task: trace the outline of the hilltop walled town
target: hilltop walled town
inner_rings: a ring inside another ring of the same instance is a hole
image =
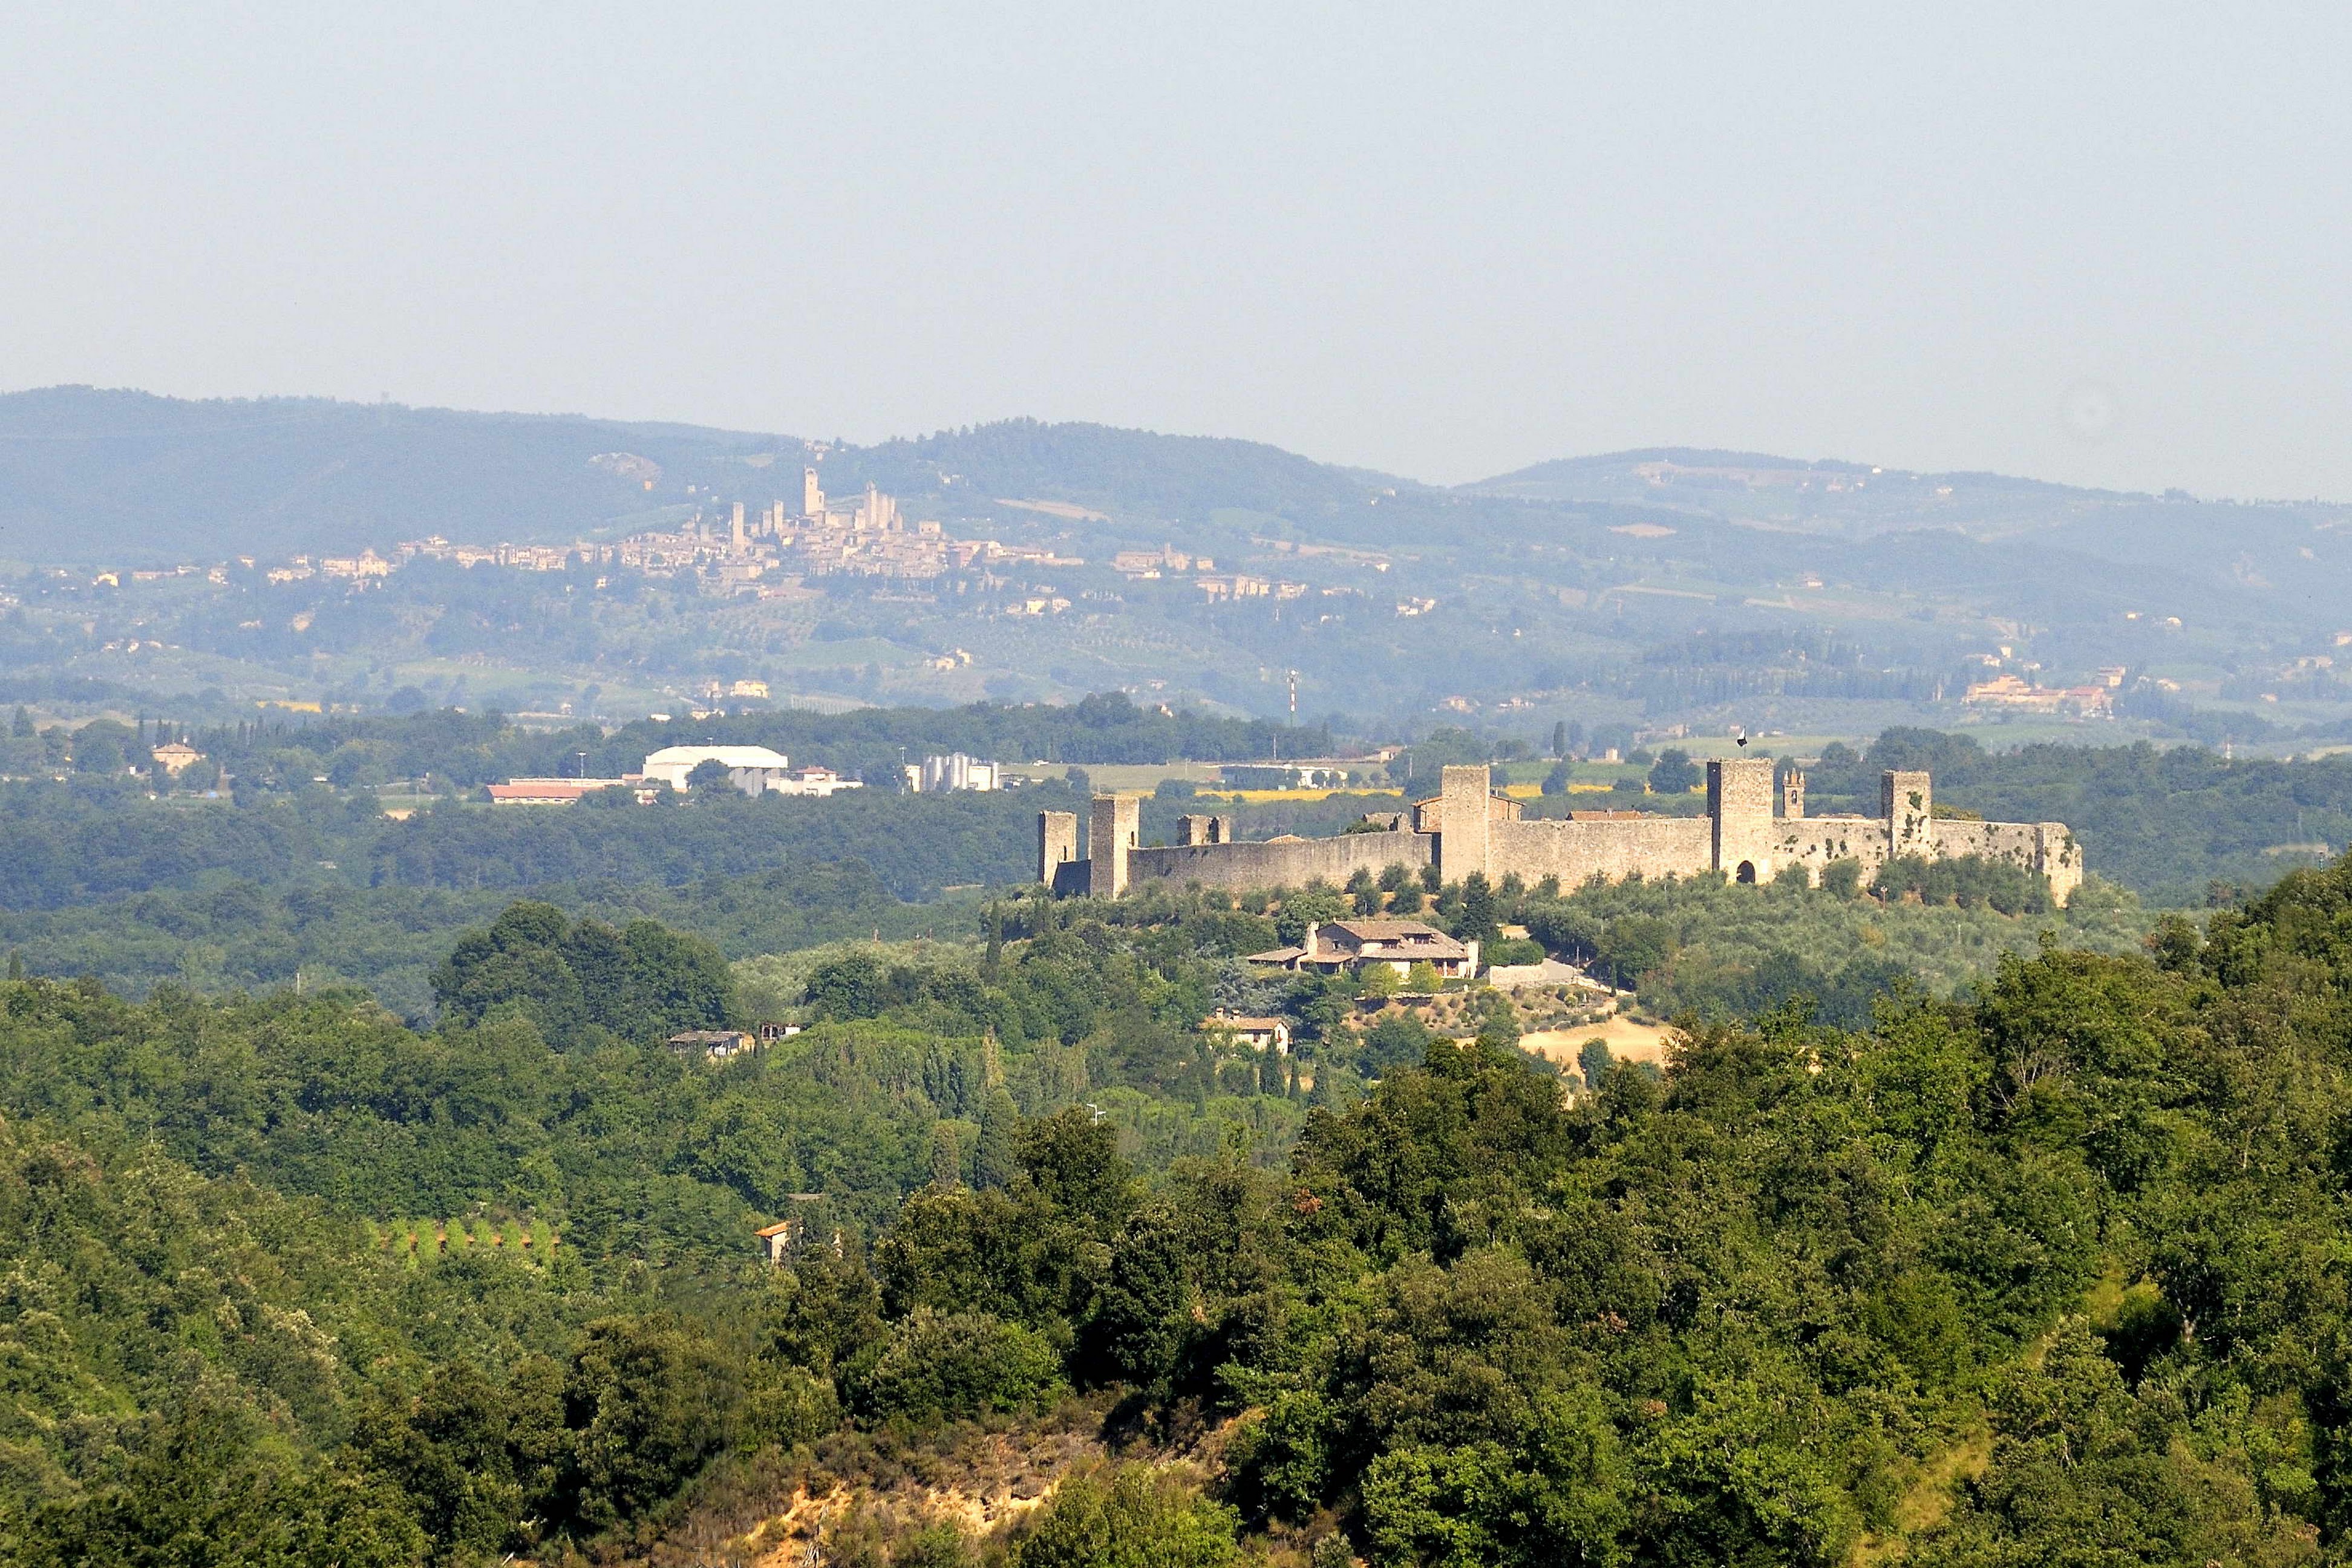
[[[1251,843],[1234,839],[1230,816],[1187,816],[1175,847],[1143,847],[1139,842],[1139,802],[1129,795],[1097,795],[1083,825],[1076,813],[1046,811],[1038,816],[1038,880],[1059,893],[1113,898],[1145,881],[1239,889],[1342,883],[1358,871],[1433,866],[1448,882],[1479,872],[1494,882],[1512,874],[1529,883],[1553,878],[1560,887],[1719,872],[1741,884],[1767,881],[1793,866],[1816,884],[1831,863],[1852,859],[1866,878],[1890,859],[1978,858],[2022,868],[2046,879],[2053,902],[2063,905],[2084,879],[2083,857],[2074,833],[2063,823],[2016,824],[1936,817],[1928,773],[1889,770],[1883,774],[1879,816],[1805,816],[1803,773],[1789,773],[1775,813],[1775,763],[1761,757],[1708,762],[1705,816],[1679,817],[1627,811],[1576,812],[1565,819],[1525,819],[1521,802],[1496,791],[1486,765],[1446,765],[1440,795],[1417,802],[1410,812],[1367,816],[1357,830],[1324,839],[1285,837]]]
[[[741,500],[698,510],[673,530],[641,532],[612,543],[580,541],[564,546],[460,544],[437,536],[404,542],[395,552],[402,560],[432,559],[554,572],[573,564],[625,567],[656,576],[699,574],[719,591],[749,590],[785,572],[804,575],[846,574],[922,580],[991,563],[1075,567],[1086,563],[1041,547],[948,537],[938,521],[908,521],[895,499],[870,485],[847,503],[827,496],[814,467],[804,468],[798,508],[781,499],[754,511]],[[328,574],[356,575],[341,561],[320,563]]]
[[[273,586],[320,580],[361,589],[380,584],[410,563],[425,561],[541,573],[614,568],[667,580],[691,579],[707,594],[769,597],[792,594],[803,579],[844,575],[919,585],[955,575],[954,594],[1008,587],[994,568],[1025,572],[1084,568],[1088,561],[1043,544],[950,536],[938,520],[908,520],[895,498],[870,484],[846,501],[826,495],[815,467],[804,468],[798,506],[781,499],[762,507],[708,495],[667,528],[643,531],[612,542],[582,538],[564,544],[463,542],[437,533],[400,542],[387,557],[368,547],[350,555],[296,554],[272,565],[247,555],[217,565],[100,572],[93,582],[110,586],[202,574],[216,584],[230,583],[232,567],[260,574]],[[1166,546],[1114,552],[1109,567],[1129,583],[1181,579],[1211,605],[1256,600],[1285,604],[1314,592],[1307,583],[1241,572],[1219,572],[1213,558]],[[1052,616],[1071,609],[1071,599],[1033,582],[1004,608],[1008,615]],[[646,459],[611,452],[593,461],[626,477]],[[1083,510],[1040,502],[1005,502],[1007,506],[1055,515]],[[1435,603],[1432,600],[1399,605],[1399,616],[1418,615]],[[1367,556],[1380,572],[1388,563]]]

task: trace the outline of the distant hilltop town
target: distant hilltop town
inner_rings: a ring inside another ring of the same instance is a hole
[[[979,568],[982,590],[1004,585],[984,574],[989,567],[1079,568],[1087,563],[1044,546],[949,537],[937,521],[908,521],[894,498],[871,486],[845,503],[826,497],[814,468],[805,468],[798,509],[781,500],[754,511],[742,501],[701,505],[669,531],[648,531],[613,542],[579,540],[565,545],[460,542],[438,534],[401,542],[387,557],[370,548],[348,556],[299,554],[273,565],[245,555],[205,570],[193,565],[97,574],[95,584],[111,586],[199,574],[226,585],[233,567],[259,573],[272,584],[326,578],[365,588],[420,559],[539,572],[618,566],[656,577],[698,576],[712,592],[750,593],[801,577],[845,574],[884,579],[926,580]],[[1232,577],[1201,579],[1210,595],[1279,595],[1285,584]],[[1070,606],[1046,590],[1041,598],[1013,602],[1007,614],[1047,614]]]
[[[1927,772],[1889,771],[1883,775],[1880,815],[1806,816],[1803,773],[1789,773],[1775,816],[1775,762],[1743,758],[1706,763],[1707,814],[1696,818],[1622,812],[1575,813],[1568,819],[1523,819],[1521,802],[1494,790],[1486,765],[1444,766],[1439,795],[1416,802],[1410,811],[1367,816],[1355,829],[1335,837],[1237,841],[1230,817],[1206,815],[1181,817],[1176,847],[1145,847],[1139,844],[1139,802],[1131,795],[1097,795],[1084,821],[1075,813],[1046,811],[1038,816],[1038,879],[1057,893],[1116,897],[1146,880],[1238,890],[1345,883],[1355,872],[1433,867],[1449,882],[1478,872],[1493,882],[1515,874],[1529,883],[1555,878],[1559,885],[1718,873],[1739,884],[1769,881],[1792,867],[1815,883],[1832,863],[1853,861],[1866,879],[1890,859],[1978,858],[2017,867],[2045,879],[2054,902],[2064,905],[2084,875],[2080,845],[2064,823],[1998,823],[1935,816]]]
[[[846,504],[826,497],[814,468],[804,468],[798,510],[781,499],[755,512],[742,500],[698,510],[673,531],[643,532],[612,543],[580,542],[562,547],[456,544],[437,535],[399,545],[401,560],[432,559],[551,571],[573,565],[617,565],[656,576],[701,575],[718,588],[755,590],[761,582],[788,573],[802,576],[840,574],[919,580],[998,562],[1044,567],[1078,567],[1086,562],[1040,547],[948,537],[939,521],[904,519],[894,498],[870,486]]]
[[[353,555],[296,555],[272,565],[246,555],[206,570],[194,566],[98,574],[95,583],[120,587],[125,577],[142,582],[202,574],[225,585],[233,567],[259,573],[272,584],[333,579],[362,588],[386,580],[408,563],[425,560],[543,573],[615,566],[659,578],[696,577],[707,591],[724,594],[788,595],[801,579],[843,574],[919,583],[962,573],[954,591],[1006,587],[989,569],[1077,569],[1088,562],[1042,545],[950,537],[938,521],[908,521],[894,498],[871,485],[846,501],[826,496],[814,467],[804,468],[798,507],[782,499],[755,509],[747,502],[708,500],[668,530],[650,530],[614,542],[579,540],[562,545],[457,542],[439,534],[400,542],[387,557],[369,547]],[[1218,573],[1213,559],[1165,546],[1152,551],[1119,551],[1109,564],[1130,583],[1181,578],[1211,603],[1302,599],[1313,591],[1307,583],[1236,572]],[[1007,615],[1051,616],[1070,609],[1072,601],[1032,584],[1026,594],[1003,606]],[[1421,615],[1436,601],[1401,602],[1399,616]],[[1022,510],[1060,511],[1037,502],[1007,502]],[[625,473],[626,454],[603,454],[596,461],[611,459]]]

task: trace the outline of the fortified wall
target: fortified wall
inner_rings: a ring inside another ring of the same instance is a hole
[[[1521,820],[1517,803],[1493,794],[1489,770],[1482,765],[1444,767],[1440,797],[1420,810],[1370,819],[1380,828],[1328,837],[1235,841],[1229,816],[1182,817],[1176,847],[1139,845],[1139,803],[1134,796],[1096,795],[1085,820],[1075,813],[1040,813],[1038,879],[1060,895],[1117,896],[1143,882],[1160,881],[1237,890],[1345,882],[1360,868],[1377,874],[1394,863],[1414,871],[1433,864],[1447,882],[1481,871],[1493,882],[1515,873],[1529,884],[1552,876],[1563,886],[1719,871],[1739,883],[1770,880],[1788,866],[1802,867],[1814,883],[1830,862],[1853,858],[1867,879],[1892,857],[1942,858],[1976,855],[2043,876],[2055,903],[2065,904],[2084,877],[2081,848],[2065,824],[1995,823],[1934,817],[1928,773],[1891,770],[1883,775],[1878,816],[1806,816],[1802,774],[1791,774],[1775,797],[1773,760],[1758,757],[1708,763],[1706,816],[1689,818],[1612,812],[1586,820]]]

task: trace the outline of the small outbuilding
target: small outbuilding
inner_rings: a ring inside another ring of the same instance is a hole
[[[667,1043],[673,1051],[682,1057],[709,1060],[724,1060],[756,1049],[761,1042],[757,1036],[744,1030],[689,1030],[670,1036]]]

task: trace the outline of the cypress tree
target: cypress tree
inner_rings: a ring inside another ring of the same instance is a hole
[[[983,1098],[973,1173],[974,1184],[982,1189],[999,1188],[1009,1185],[1016,1174],[1015,1139],[1020,1116],[1009,1093],[999,1084],[989,1089]]]
[[[951,1122],[943,1121],[932,1123],[930,1142],[930,1180],[934,1184],[944,1187],[956,1187],[961,1184],[961,1150],[957,1129]]]

